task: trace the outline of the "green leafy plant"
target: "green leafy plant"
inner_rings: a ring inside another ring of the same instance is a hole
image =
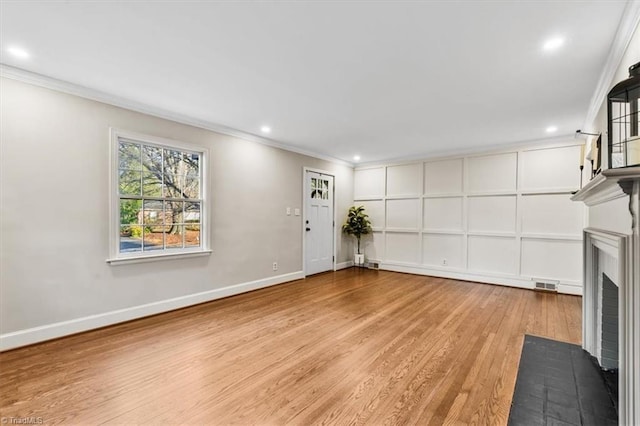
[[[357,241],[357,253],[361,255],[360,248],[361,235],[369,234],[372,231],[370,222],[363,206],[355,207],[357,206],[353,206],[349,209],[346,221],[342,227],[342,231],[346,234],[355,236]]]
[[[136,238],[142,238],[143,233],[143,229],[142,226],[138,225],[131,225],[130,228],[130,233],[131,237]]]

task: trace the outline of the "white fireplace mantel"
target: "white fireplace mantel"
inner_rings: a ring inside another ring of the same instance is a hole
[[[619,424],[624,425],[640,425],[640,166],[626,168],[605,170],[589,182],[570,199],[580,201],[589,206],[594,206],[621,198],[628,197],[629,209],[632,219],[632,226],[628,234],[618,234],[609,230],[589,228],[585,229],[583,275],[584,284],[583,297],[583,348],[593,356],[598,356],[596,335],[597,312],[595,312],[598,276],[601,272],[598,268],[599,251],[607,252],[615,258],[617,270],[612,271],[612,275],[617,275],[618,294],[619,340]]]
[[[573,201],[582,201],[588,206],[593,206],[631,195],[632,187],[634,181],[640,181],[640,166],[624,168],[604,170],[589,182],[570,199]]]

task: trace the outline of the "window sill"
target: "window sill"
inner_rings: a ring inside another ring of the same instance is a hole
[[[110,258],[105,261],[109,264],[115,266],[127,264],[143,263],[156,261],[180,259],[197,257],[208,256],[212,254],[212,250],[203,250],[201,251],[157,254],[141,256],[132,257]]]

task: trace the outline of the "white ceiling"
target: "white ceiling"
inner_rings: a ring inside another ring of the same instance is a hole
[[[559,134],[570,134],[583,126],[589,105],[625,7],[623,1],[386,1],[180,2],[176,1],[4,2],[0,3],[1,48],[0,62],[208,122],[259,135],[262,124],[273,127],[269,138],[295,148],[350,161],[358,153],[364,162],[421,156],[548,138],[545,128],[555,124]],[[553,54],[542,50],[545,39],[559,35],[566,38],[565,45]],[[18,45],[31,53],[28,59],[14,58],[5,49]]]

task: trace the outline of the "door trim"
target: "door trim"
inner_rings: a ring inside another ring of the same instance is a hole
[[[325,170],[303,166],[302,185],[302,219],[301,223],[302,239],[302,265],[301,269],[305,278],[307,276],[306,265],[306,222],[307,210],[306,206],[307,202],[306,197],[306,180],[307,172],[313,172],[334,177],[333,178],[333,185],[334,187],[332,192],[333,196],[332,202],[333,206],[333,219],[334,225],[333,234],[333,255],[332,270],[336,271],[337,234],[338,224],[337,220],[336,197],[336,177],[334,173]]]

